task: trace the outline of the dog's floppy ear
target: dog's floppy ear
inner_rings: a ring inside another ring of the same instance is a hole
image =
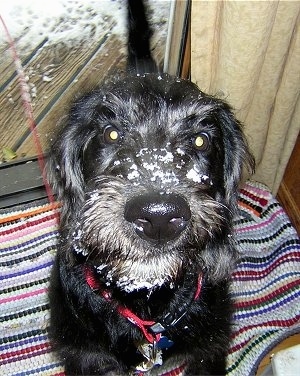
[[[50,182],[53,188],[58,200],[63,202],[63,212],[61,213],[62,221],[68,218],[69,207],[75,210],[81,206],[84,198],[84,182],[82,169],[83,157],[83,153],[85,148],[93,136],[94,128],[92,124],[97,105],[95,103],[94,96],[82,97],[72,108],[68,117],[61,120],[65,123],[62,127],[50,149],[49,157],[47,163],[47,171]]]
[[[239,185],[244,171],[250,174],[254,173],[255,166],[255,162],[253,157],[249,150],[249,146],[242,130],[242,125],[234,116],[230,107],[227,103],[224,102],[219,114],[219,120],[221,123],[221,128],[223,133],[224,147],[224,172],[225,194],[228,207],[232,209],[235,209]]]

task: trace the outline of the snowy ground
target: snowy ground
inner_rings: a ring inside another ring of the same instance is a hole
[[[0,0],[0,12],[2,19],[5,23],[9,32],[17,44],[19,53],[21,54],[35,47],[43,40],[47,39],[47,45],[56,44],[62,42],[68,45],[73,46],[79,44],[88,46],[89,42],[98,38],[106,31],[108,18],[109,19],[113,18],[115,22],[113,29],[107,30],[121,36],[125,35],[126,27],[126,0],[52,0],[48,1],[34,0]],[[156,39],[166,39],[167,29],[170,10],[170,0],[148,0],[150,10],[155,26]],[[7,41],[3,26],[0,22],[0,49]]]

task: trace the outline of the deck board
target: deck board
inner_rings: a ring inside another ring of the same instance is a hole
[[[75,98],[93,89],[106,77],[114,72],[118,68],[116,67],[124,68],[125,58],[120,52],[122,44],[119,40],[114,38],[110,42],[114,44],[118,48],[111,50],[110,45],[106,45],[98,54],[94,56],[92,60],[75,76],[73,81],[64,86],[60,85],[61,92],[53,99],[56,103],[52,103],[48,111],[44,113],[42,118],[38,122],[37,126],[39,137],[43,150],[47,151],[50,142],[57,129],[56,128],[62,125],[64,116],[66,115],[71,104]],[[35,145],[31,133],[27,131],[26,135],[19,147],[15,149],[18,155],[29,156],[36,155]],[[107,52],[109,49],[109,59],[107,59]],[[52,111],[52,107],[57,110]]]
[[[106,32],[99,40],[91,42],[88,47],[80,45],[75,48],[71,49],[63,45],[44,47],[38,50],[23,66],[29,90],[33,111],[34,119],[42,135],[44,128],[51,128],[69,105],[72,96],[76,94],[90,89],[100,82],[117,58],[112,45],[119,47],[116,55],[121,56],[121,42],[116,40],[115,36]],[[32,149],[22,145],[29,135],[29,130],[20,94],[20,84],[12,66],[3,66],[0,73],[6,86],[2,90],[0,94],[0,134],[2,147],[7,146],[16,151],[18,156],[29,156]],[[55,114],[51,117],[51,124],[47,126],[44,121],[52,110]]]

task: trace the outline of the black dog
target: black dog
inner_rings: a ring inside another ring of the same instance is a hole
[[[232,232],[232,218],[236,208],[238,185],[243,165],[253,168],[253,162],[239,124],[227,104],[203,93],[193,83],[165,74],[153,73],[137,75],[131,74],[112,82],[77,101],[71,110],[68,122],[52,147],[50,169],[55,188],[62,202],[61,235],[57,257],[53,270],[50,290],[51,318],[50,334],[54,347],[64,361],[66,374],[81,375],[160,374],[175,365],[183,367],[187,375],[225,374],[225,360],[230,334],[231,303],[228,294],[228,280],[237,255]],[[130,26],[129,51],[130,69],[153,69],[154,64],[149,51],[149,32],[140,1],[129,1]]]

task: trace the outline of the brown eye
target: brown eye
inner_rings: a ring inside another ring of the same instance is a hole
[[[200,133],[194,136],[193,143],[194,148],[200,151],[206,151],[208,150],[210,145],[210,141],[209,136],[205,133]]]
[[[108,125],[104,130],[103,135],[103,137],[104,141],[109,144],[117,143],[120,139],[121,138],[121,134],[119,130],[116,127]]]

